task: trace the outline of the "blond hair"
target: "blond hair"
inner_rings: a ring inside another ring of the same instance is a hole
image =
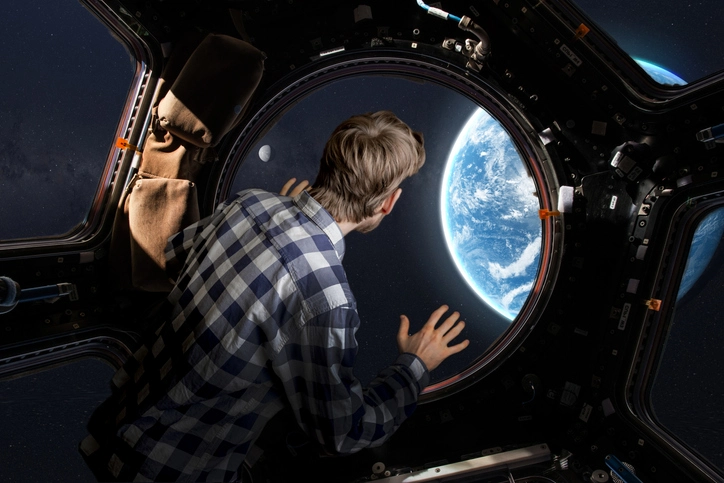
[[[325,146],[317,178],[309,193],[337,220],[357,223],[374,215],[385,199],[395,192],[404,179],[418,172],[425,161],[424,141],[421,133],[413,131],[390,111],[377,112],[354,116],[340,124],[335,130]]]

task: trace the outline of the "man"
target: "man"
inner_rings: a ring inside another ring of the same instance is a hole
[[[113,378],[114,394],[93,415],[89,424],[90,435],[81,444],[81,451],[99,479],[135,480],[234,481],[246,459],[253,459],[255,441],[268,421],[283,408],[290,408],[298,425],[329,454],[343,454],[382,444],[411,413],[434,368],[447,357],[466,348],[468,340],[448,347],[464,326],[455,312],[435,327],[448,309],[445,305],[435,310],[421,331],[409,336],[409,320],[402,315],[398,334],[399,358],[364,390],[352,372],[357,349],[355,334],[360,322],[342,264],[345,235],[352,231],[369,232],[393,209],[401,194],[400,182],[419,171],[425,159],[422,137],[388,111],[352,117],[336,128],[325,148],[318,177],[309,191],[293,190],[294,198],[286,196],[290,183],[278,195],[259,190],[246,190],[220,206],[214,214],[169,239],[168,262],[183,267],[168,300],[172,306],[171,317]]]

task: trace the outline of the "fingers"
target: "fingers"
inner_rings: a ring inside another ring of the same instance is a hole
[[[399,352],[403,353],[408,351],[409,333],[409,320],[406,316],[402,315],[400,317],[400,324],[397,336],[397,343]]]
[[[425,325],[434,327],[442,316],[450,308],[446,305],[442,305],[432,313]]]
[[[409,319],[404,315],[400,315],[400,324],[397,336],[398,341],[403,340],[409,336]]]
[[[291,197],[295,197],[299,194],[308,186],[309,186],[309,182],[307,180],[303,180],[295,187],[289,195]]]
[[[452,355],[460,352],[466,348],[467,348],[469,344],[469,340],[466,339],[460,343],[453,346],[450,346],[446,349],[448,349],[448,355]]]
[[[280,191],[280,195],[286,196],[288,192],[292,185],[296,182],[296,178],[291,178],[284,184]]]
[[[460,321],[447,331],[443,333],[443,341],[448,343],[457,337],[461,333],[465,326],[465,321]],[[441,326],[440,330],[442,331],[443,329]]]
[[[294,197],[301,193],[305,188],[309,186],[309,182],[306,180],[301,181],[290,193],[289,191],[292,186],[298,180],[295,178],[291,178],[284,184],[279,193],[283,196],[287,196]]]
[[[459,312],[455,311],[442,323],[438,329],[442,334],[446,334],[455,324],[455,322],[459,319],[460,315]]]

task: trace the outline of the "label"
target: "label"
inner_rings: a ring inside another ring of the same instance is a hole
[[[621,330],[625,330],[627,323],[627,322],[631,307],[631,303],[625,303],[622,310],[620,319],[619,320],[618,329]]]
[[[617,196],[613,195],[610,202],[609,209],[613,210],[614,209],[615,209],[617,202]]]
[[[640,280],[636,279],[630,279],[627,286],[627,292],[630,293],[634,294],[637,292],[639,284],[640,284]]]
[[[432,7],[428,9],[428,14],[447,20],[448,16],[448,13],[442,10],[437,8]]]
[[[585,422],[589,422],[588,421],[592,412],[593,408],[592,406],[588,404],[584,404],[584,405],[578,418]]]
[[[77,286],[75,284],[71,284],[69,296],[70,301],[75,301],[79,300],[79,295],[77,290]]]
[[[568,406],[572,406],[576,401],[580,392],[580,386],[570,382],[566,382],[560,401],[562,405]]]
[[[635,179],[644,171],[639,167],[637,166],[629,173],[628,178],[629,180],[633,181],[637,180]]]
[[[366,5],[360,5],[354,9],[354,19],[355,23],[368,19],[372,19],[372,11],[370,6]]]
[[[562,44],[560,48],[564,55],[569,58],[569,60],[579,68],[581,64],[582,66],[582,62],[571,49],[568,48],[566,44]]]

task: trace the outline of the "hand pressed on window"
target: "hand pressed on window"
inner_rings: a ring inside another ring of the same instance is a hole
[[[465,340],[457,344],[448,346],[461,332],[466,324],[462,321],[458,321],[460,315],[457,311],[452,313],[446,320],[437,327],[436,326],[441,317],[448,311],[449,307],[444,305],[433,312],[421,330],[413,335],[409,335],[409,320],[405,315],[401,315],[400,325],[397,337],[398,346],[401,353],[411,353],[417,355],[427,367],[428,371],[432,371],[446,358],[463,350],[469,345],[469,340]]]

